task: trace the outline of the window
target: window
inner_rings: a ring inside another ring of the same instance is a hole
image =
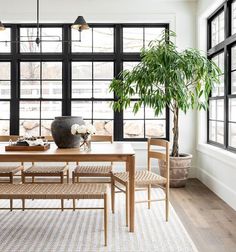
[[[217,64],[223,73],[220,77],[220,84],[215,86],[212,91],[209,100],[208,123],[208,143],[230,150],[235,151],[236,149],[236,71],[236,40],[233,35],[235,34],[236,30],[235,19],[236,21],[236,7],[235,5],[236,1],[228,1],[221,6],[208,20],[208,52],[209,58]],[[231,15],[227,14],[231,13]]]
[[[116,99],[115,94],[109,91],[110,81],[124,69],[132,69],[140,60],[140,48],[148,46],[151,40],[158,39],[162,31],[168,28],[168,24],[90,24],[90,29],[82,31],[81,42],[78,30],[71,29],[71,24],[40,24],[39,34],[43,36],[40,44],[36,45],[37,29],[35,24],[8,24],[6,30],[0,33],[0,40],[6,41],[19,39],[19,43],[0,42],[0,105],[4,112],[0,114],[0,134],[41,135],[51,135],[51,123],[55,116],[65,115],[82,116],[85,121],[95,124],[97,134],[114,134],[114,140],[143,140],[147,137],[169,138],[169,117],[167,108],[159,117],[155,117],[152,109],[144,107],[135,117],[130,109],[120,112],[114,112],[110,104]],[[133,101],[140,99],[135,94]]]
[[[0,62],[0,106],[1,110],[0,117],[0,135],[9,135],[10,129],[10,106],[11,88],[10,84],[11,74],[11,66],[10,62]]]

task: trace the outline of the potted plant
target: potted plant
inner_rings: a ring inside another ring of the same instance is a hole
[[[173,115],[173,143],[170,160],[170,178],[172,187],[176,187],[185,186],[189,168],[191,164],[192,155],[179,152],[179,115],[180,111],[186,112],[190,109],[206,110],[208,103],[208,97],[214,85],[219,82],[220,70],[215,63],[209,60],[196,49],[187,49],[180,52],[176,45],[171,40],[176,34],[170,31],[164,31],[160,40],[152,41],[149,45],[147,49],[142,49],[141,54],[141,62],[135,67],[131,71],[125,70],[120,73],[117,79],[113,80],[110,85],[110,90],[115,92],[117,99],[113,104],[113,109],[118,111],[125,109],[131,105],[131,98],[134,94],[138,94],[139,100],[134,103],[132,112],[136,113],[144,105],[153,108],[157,117],[167,106]],[[163,173],[163,168],[164,164],[160,162],[160,172]]]

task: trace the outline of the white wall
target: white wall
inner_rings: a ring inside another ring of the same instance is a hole
[[[206,126],[207,124],[206,117],[207,119],[205,111],[197,114],[198,129],[197,133],[198,137],[197,152],[197,177],[213,191],[231,206],[236,210],[236,182],[235,184],[236,176],[236,155],[227,151],[206,144]],[[206,31],[207,23],[206,18],[220,6],[223,0],[217,0],[213,1],[209,0],[199,0],[198,4],[197,17],[197,44],[199,49],[206,51],[206,37],[207,33]]]
[[[113,0],[89,0],[85,1],[79,0],[72,0],[68,1],[64,0],[40,0],[40,22],[73,22],[78,15],[83,15],[88,23],[105,22],[117,23],[134,22],[166,22],[170,23],[170,28],[177,33],[176,43],[181,48],[195,47],[195,18],[196,4],[194,0],[185,1],[179,0],[150,0],[146,1],[140,0],[121,0],[117,1]],[[0,17],[2,22],[35,22],[36,16],[36,0],[12,0],[10,1],[0,0]],[[180,124],[180,148],[182,152],[192,153],[195,157],[195,145],[196,119],[195,112],[190,112],[186,115],[181,115]],[[147,147],[142,142],[134,145],[137,152],[137,166],[141,167],[145,166],[146,161],[144,149]],[[194,177],[194,168],[191,173]],[[192,165],[195,166],[195,158]]]

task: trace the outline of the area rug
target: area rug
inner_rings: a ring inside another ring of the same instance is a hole
[[[104,248],[103,223],[103,210],[77,210],[74,212],[70,210],[66,210],[62,212],[58,210],[33,210],[22,211],[16,210],[12,212],[0,210],[0,252],[29,252],[33,251],[42,252],[156,252],[197,252],[196,247],[181,223],[172,206],[170,206],[170,218],[169,223],[165,222],[164,209],[164,202],[153,203],[150,210],[147,209],[147,204],[136,204],[136,226],[135,233],[130,233],[125,225],[125,200],[123,194],[118,194],[116,197],[116,210],[115,214],[109,213],[108,238],[108,246]],[[27,207],[59,207],[61,201],[37,200],[26,200]],[[103,202],[96,200],[80,200],[77,207],[91,207],[102,206]],[[138,192],[136,198],[138,200],[146,196],[145,192]],[[9,201],[1,200],[0,203],[1,207],[9,206]],[[21,201],[14,201],[14,207],[21,207]],[[70,201],[65,200],[65,206],[72,206]],[[160,192],[155,189],[157,196],[160,196]]]

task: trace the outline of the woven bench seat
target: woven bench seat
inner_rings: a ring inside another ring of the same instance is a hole
[[[18,166],[4,166],[0,167],[0,177],[5,177],[3,178],[8,177],[9,179],[9,181],[2,181],[0,182],[7,183],[13,183],[13,175],[14,175],[21,171],[21,173],[24,169],[25,168],[21,165],[16,165]]]
[[[102,199],[104,202],[104,207],[96,208],[82,208],[85,209],[104,209],[104,233],[105,247],[107,244],[107,222],[108,216],[107,205],[107,186],[104,184],[99,184],[91,183],[93,184],[84,183],[86,184],[81,183],[77,184],[17,184],[10,184],[0,185],[0,199],[10,199],[10,209],[11,211],[15,209],[13,206],[13,199],[22,199],[22,210],[25,210],[25,200],[30,199],[61,199],[61,210],[68,209],[80,209],[75,207],[75,203],[76,199]],[[64,208],[64,199],[73,199],[73,208]],[[38,207],[34,209],[39,209]]]
[[[9,173],[16,174],[18,172],[23,170],[24,169],[23,166],[19,165],[20,166],[6,166],[0,167],[0,175],[8,173],[9,175]]]
[[[147,185],[152,184],[165,185],[167,181],[167,179],[155,173],[151,172],[147,170],[142,170],[144,171],[136,171],[135,176],[135,182],[137,186],[140,185]],[[121,172],[117,173],[114,173],[114,177],[116,178],[118,182],[125,183],[127,183],[129,180],[129,173],[127,172]]]
[[[60,183],[63,183],[64,177],[65,175],[67,178],[67,183],[69,183],[69,169],[68,165],[47,166],[38,165],[33,165],[30,167],[22,172],[22,182],[25,183],[26,183],[26,177],[31,177],[32,179],[32,183],[36,182],[34,180],[35,177],[46,177],[50,176],[55,177],[59,177],[60,179]]]
[[[83,176],[85,174],[89,176],[94,176],[92,175],[99,176],[103,176],[107,175],[111,176],[112,166],[110,165],[108,166],[77,166],[74,171],[75,175],[80,174],[80,176]]]

